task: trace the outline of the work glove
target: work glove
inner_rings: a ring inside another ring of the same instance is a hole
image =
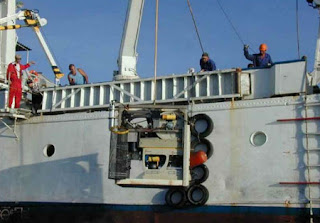
[[[249,45],[244,45],[244,50],[248,50],[249,49]]]

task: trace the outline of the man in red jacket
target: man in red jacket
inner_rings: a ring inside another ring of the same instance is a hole
[[[20,64],[21,59],[21,55],[16,54],[15,58],[15,62],[9,64],[7,70],[7,81],[8,79],[10,85],[9,96],[9,101],[8,106],[10,109],[13,101],[14,96],[15,98],[15,108],[19,108],[22,95],[22,82],[21,84],[22,78],[22,71],[28,68],[32,64],[36,64],[32,61],[25,65]]]

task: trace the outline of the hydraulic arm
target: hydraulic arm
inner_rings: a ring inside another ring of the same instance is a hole
[[[5,18],[0,19],[0,24],[2,24],[14,19],[23,20],[24,20],[25,24],[23,25],[16,25],[0,26],[0,30],[19,29],[25,27],[32,27],[35,32],[40,43],[50,63],[56,79],[56,82],[64,76],[64,75],[60,70],[57,65],[53,56],[39,28],[47,24],[47,20],[43,18],[42,18],[38,15],[37,11],[31,10],[21,10],[15,14],[7,17]]]
[[[137,58],[137,52],[136,52],[138,40],[141,21],[143,12],[144,0],[129,0],[126,19],[122,39],[121,46],[119,54],[118,62],[118,66],[119,70],[114,74],[114,80],[119,80],[134,79],[139,77],[136,70]]]

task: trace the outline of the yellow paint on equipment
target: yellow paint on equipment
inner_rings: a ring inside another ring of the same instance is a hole
[[[26,10],[25,13],[25,17],[31,17],[32,15],[32,14],[30,10]]]
[[[121,135],[127,134],[130,132],[128,131],[130,130],[126,129],[122,131],[119,131],[120,127],[118,126],[114,126],[110,128],[110,131],[116,134]]]
[[[165,120],[176,120],[176,115],[174,114],[164,114],[163,116],[162,114],[162,119]]]
[[[36,25],[37,23],[37,21],[32,19],[27,19],[25,20],[26,24],[31,25]]]
[[[10,25],[6,26],[0,26],[0,30],[5,30],[14,29],[18,29],[22,27],[21,25]]]
[[[63,73],[57,73],[59,74],[55,74],[55,76],[57,79],[61,79],[64,75]]]
[[[160,157],[158,156],[154,157],[150,157],[149,155],[148,160],[148,162],[160,162]]]

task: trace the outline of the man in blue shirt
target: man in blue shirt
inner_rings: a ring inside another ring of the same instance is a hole
[[[273,63],[270,55],[266,53],[267,49],[267,45],[265,44],[261,44],[259,48],[260,52],[259,54],[252,54],[254,55],[249,54],[248,50],[249,46],[247,45],[244,46],[244,54],[246,58],[247,59],[253,62],[254,67],[261,68],[267,67],[272,65]]]
[[[79,68],[77,70],[74,64],[70,64],[69,67],[70,73],[68,74],[68,78],[70,85],[78,85],[87,84],[89,83],[87,74],[85,73],[83,69]]]
[[[201,57],[200,62],[201,71],[199,72],[210,71],[216,70],[216,66],[213,60],[210,59],[208,53],[204,52],[202,55],[202,59]]]

